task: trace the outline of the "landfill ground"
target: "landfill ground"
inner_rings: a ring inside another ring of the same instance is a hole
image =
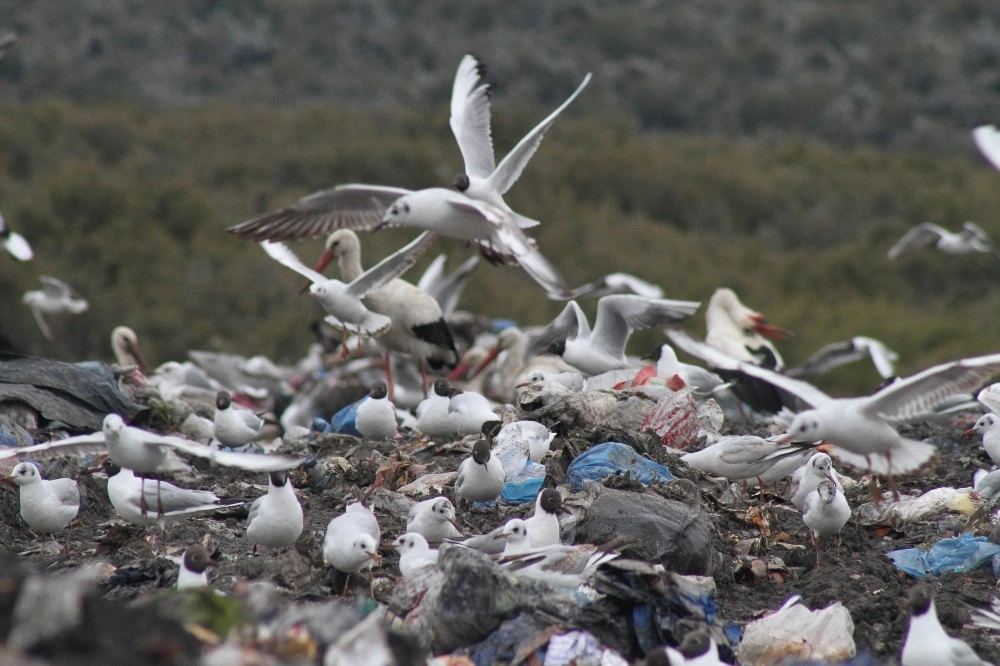
[[[310,470],[297,469],[291,477],[305,511],[305,530],[293,549],[253,554],[244,533],[247,506],[176,523],[165,538],[117,519],[105,493],[105,476],[82,473],[86,461],[74,458],[45,460],[42,473],[48,478],[78,475],[84,498],[80,514],[59,541],[68,545],[69,554],[30,552],[40,544],[20,521],[16,491],[5,485],[0,504],[0,538],[10,554],[53,572],[95,563],[106,564],[99,593],[109,601],[107,626],[90,629],[89,641],[104,631],[143,631],[143,618],[124,607],[123,602],[164,598],[176,579],[177,565],[165,555],[179,556],[185,545],[204,542],[220,564],[213,574],[213,586],[230,595],[246,580],[269,580],[281,587],[289,602],[323,600],[339,596],[346,578],[323,564],[322,545],[326,524],[341,511],[356,489],[367,490],[374,484],[391,490],[428,472],[454,470],[465,454],[461,441],[428,447],[418,436],[377,444],[342,435],[323,435],[299,446],[319,462]],[[791,595],[800,594],[808,608],[818,609],[838,599],[851,611],[857,648],[876,657],[867,663],[896,664],[908,623],[903,601],[912,581],[896,570],[885,554],[891,550],[931,543],[969,528],[969,517],[949,512],[910,525],[860,526],[854,517],[843,530],[838,556],[834,544],[824,544],[821,567],[816,567],[815,555],[799,513],[777,495],[731,500],[732,486],[686,468],[675,455],[666,454],[650,436],[632,432],[632,446],[666,464],[681,481],[645,489],[622,478],[605,482],[637,492],[674,493],[697,486],[702,504],[714,521],[713,547],[719,552],[712,572],[721,616],[741,626],[781,606]],[[934,438],[940,453],[934,464],[898,484],[903,495],[939,486],[968,487],[974,468],[990,466],[978,440],[961,434],[978,416],[971,412],[904,429],[909,438]],[[997,580],[988,566],[968,573],[950,573],[934,578],[939,617],[947,629],[968,641],[984,659],[1000,660],[1000,633],[966,625],[970,613],[959,601],[961,594],[987,601],[997,590]],[[245,474],[198,464],[195,472],[172,479],[181,486],[207,488],[220,495],[253,498],[266,491],[266,476],[248,485]],[[511,517],[528,513],[531,504],[457,510],[459,528],[468,535],[488,531]],[[580,431],[560,434],[553,442],[546,484],[560,482],[569,457],[561,454],[564,447],[585,448],[606,434]],[[382,566],[374,570],[375,599],[389,600],[399,574],[395,552],[384,547]],[[84,653],[70,646],[35,655],[38,663],[94,663]],[[384,545],[404,531],[405,520],[378,510]],[[362,575],[348,581],[346,603],[360,608],[370,586]],[[852,508],[871,500],[870,490],[864,485],[846,490]],[[306,649],[304,661],[294,661],[286,654],[282,663],[322,663],[322,648],[317,652]],[[165,651],[159,663],[189,663],[182,650]],[[23,655],[0,649],[0,663],[22,663]],[[973,524],[977,534],[990,534],[988,517]],[[203,632],[196,637],[203,650],[218,638]],[[9,627],[12,609],[0,607],[0,624]],[[421,663],[415,650],[397,663]],[[725,426],[724,431],[747,432],[747,425]],[[837,465],[839,471],[858,478],[859,472]],[[642,654],[636,652],[625,656],[637,664]],[[443,493],[455,500],[449,485]]]

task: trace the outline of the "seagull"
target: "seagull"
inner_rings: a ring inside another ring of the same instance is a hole
[[[586,297],[595,298],[615,294],[631,294],[653,299],[662,299],[664,295],[663,289],[659,286],[627,273],[615,272],[607,275],[594,281],[571,290],[570,298],[574,299]]]
[[[353,502],[347,505],[344,513],[332,519],[326,529],[323,547],[324,561],[338,570],[348,574],[357,573],[364,569],[370,570],[376,564],[380,564],[382,558],[376,553],[381,534],[377,519],[372,510],[360,502]],[[346,592],[347,580],[343,591]]]
[[[986,502],[990,502],[1000,494],[1000,469],[995,468],[988,472],[983,469],[977,469],[973,474],[973,492]]]
[[[562,359],[582,372],[592,375],[629,367],[630,363],[625,356],[625,346],[632,331],[680,321],[688,317],[700,306],[699,302],[648,298],[632,295],[612,295],[603,297],[598,302],[593,331],[577,301],[570,301],[563,310],[533,341],[534,349],[561,349]]]
[[[20,515],[31,530],[42,533],[42,546],[44,547],[46,535],[54,533],[65,528],[67,524],[77,516],[80,505],[80,495],[77,483],[74,479],[62,478],[49,480],[43,479],[37,466],[30,462],[21,462],[14,467],[9,476],[19,488]]]
[[[559,518],[559,513],[568,514],[572,513],[563,505],[561,493],[553,488],[546,488],[541,491],[536,498],[535,508],[532,516],[523,521],[527,528],[530,548],[538,548],[561,544]]]
[[[232,403],[232,398],[230,393],[224,390],[217,393],[215,403],[216,409],[213,421],[213,435],[224,446],[231,448],[238,448],[247,445],[256,438],[264,424],[264,420],[249,410],[235,407]]]
[[[206,549],[198,544],[190,546],[185,550],[178,573],[177,584],[177,590],[204,587],[208,586],[207,568],[218,566],[218,562],[214,561]]]
[[[895,377],[895,364],[900,356],[877,339],[865,336],[855,336],[851,340],[831,343],[821,348],[801,364],[786,371],[787,376],[800,377],[821,374],[841,365],[870,358],[881,377],[885,380]]]
[[[453,432],[461,436],[480,433],[483,428],[483,424],[492,421],[496,421],[500,419],[493,409],[492,403],[480,393],[473,391],[467,391],[459,390],[449,399],[448,418],[452,425]]]
[[[506,522],[496,534],[492,533],[494,538],[503,539],[504,543],[502,552],[498,554],[502,557],[517,555],[522,554],[531,550],[532,546],[530,539],[528,526],[525,520],[518,518],[514,518]]]
[[[836,446],[830,452],[838,459],[855,467],[890,477],[916,470],[930,460],[936,450],[932,444],[908,439],[901,436],[893,424],[926,415],[937,406],[958,395],[970,392],[1000,372],[1000,353],[959,360],[934,366],[909,377],[897,380],[869,396],[849,398],[832,398],[806,382],[744,363],[743,370],[793,395],[812,408],[797,414],[788,427],[785,440],[809,441],[828,440]]]
[[[977,400],[991,412],[1000,416],[1000,383],[995,383],[983,388],[977,395]]]
[[[532,548],[516,555],[502,556],[497,563],[507,571],[522,577],[544,582],[555,587],[574,589],[586,582],[596,571],[599,566],[618,557],[618,553],[601,551],[593,544],[572,545],[554,545],[541,548]]]
[[[269,485],[267,494],[259,497],[251,504],[247,521],[246,535],[254,544],[252,553],[256,554],[258,545],[273,548],[291,547],[298,539],[303,529],[303,511],[286,471],[269,472]]]
[[[258,472],[266,472],[287,470],[301,465],[305,458],[280,454],[264,455],[220,450],[199,444],[178,436],[161,435],[126,425],[120,415],[108,414],[103,421],[102,431],[19,448],[0,449],[0,459],[33,455],[39,457],[107,450],[112,461],[121,466],[132,470],[140,476],[188,470],[189,465],[178,457],[177,453],[203,458],[220,465]],[[159,491],[157,497],[157,516],[165,512]],[[162,483],[157,479],[158,488]],[[148,505],[142,508],[148,511]]]
[[[461,295],[479,262],[479,257],[474,255],[470,257],[458,268],[450,274],[445,275],[444,268],[447,258],[446,254],[439,254],[428,266],[417,283],[417,287],[432,296],[438,303],[446,320],[454,313]]]
[[[434,298],[414,285],[397,277],[368,292],[364,302],[372,313],[388,318],[392,324],[376,339],[379,346],[386,350],[385,361],[386,380],[392,397],[392,375],[388,352],[393,351],[417,357],[423,374],[425,362],[436,370],[445,367],[454,367],[458,361],[458,355],[450,329],[444,319],[441,307]],[[353,283],[364,274],[361,259],[360,241],[353,231],[342,229],[330,234],[325,244],[325,249],[314,269],[319,274],[333,259],[337,260],[342,278]],[[416,245],[421,236],[407,247]]]
[[[328,314],[326,321],[333,327],[362,336],[379,336],[388,331],[393,322],[389,316],[369,309],[363,300],[374,291],[382,288],[412,267],[434,239],[434,235],[426,232],[370,269],[350,278],[348,285],[336,279],[328,279],[319,272],[304,265],[292,250],[282,243],[265,241],[259,244],[271,258],[306,278],[312,283],[308,289]]]
[[[16,259],[23,262],[33,259],[33,252],[30,246],[23,236],[18,233],[13,231],[6,223],[2,215],[0,215],[0,246]]]
[[[400,554],[399,565],[400,571],[404,579],[412,579],[418,577],[429,568],[436,566],[438,558],[438,550],[432,550],[424,536],[416,532],[407,532],[396,539],[393,544]]]
[[[851,516],[851,510],[844,495],[842,490],[833,479],[829,478],[820,482],[815,489],[806,496],[803,507],[803,521],[810,530],[816,551],[816,568],[820,567],[820,542],[823,537],[838,535],[838,541],[840,532]]]
[[[981,434],[983,447],[986,452],[995,465],[1000,465],[1000,416],[992,412],[982,415],[973,426],[965,431],[964,435],[969,436],[977,434]]]
[[[934,223],[926,222],[913,227],[898,240],[889,250],[887,255],[890,260],[916,251],[933,244],[940,250],[948,254],[957,255],[969,254],[974,252],[987,253],[995,252],[992,243],[985,231],[971,221],[966,221],[961,231],[957,232],[952,232]]]
[[[717,442],[698,451],[687,453],[681,456],[681,460],[692,467],[711,474],[729,479],[743,480],[758,478],[763,482],[772,482],[783,478],[805,462],[814,450],[809,446],[791,446],[783,442],[777,437],[766,439],[753,435],[729,435],[721,438]]]
[[[455,507],[447,497],[440,496],[414,504],[410,509],[406,526],[406,531],[420,533],[429,543],[439,543],[447,539],[461,538],[456,522]]]
[[[30,290],[24,293],[22,300],[31,310],[36,322],[46,339],[51,340],[53,336],[44,316],[64,313],[79,314],[85,311],[90,307],[88,301],[79,297],[73,289],[65,282],[56,278],[42,275],[40,279],[44,288],[40,290]]]
[[[800,468],[802,472],[798,479],[798,486],[790,499],[793,505],[803,512],[806,499],[811,492],[824,480],[830,480],[842,491],[843,487],[833,468],[830,456],[823,452],[817,452],[812,454],[807,463]]]
[[[984,125],[976,128],[972,131],[973,140],[983,155],[996,169],[1000,170],[1000,133],[994,125]]]
[[[901,654],[901,666],[991,666],[990,662],[980,659],[966,642],[948,635],[938,620],[932,590],[926,583],[917,583],[909,592],[907,602],[911,614],[908,628]]]
[[[442,437],[454,434],[455,430],[449,413],[451,397],[459,393],[458,389],[452,387],[448,380],[442,377],[435,380],[429,395],[417,405],[415,412],[417,430],[429,437]]]
[[[358,431],[365,439],[378,441],[391,439],[397,434],[397,423],[396,408],[388,397],[388,386],[384,381],[378,380],[372,386],[367,398],[359,404],[356,411],[355,426]]]
[[[471,457],[464,459],[458,469],[458,474],[455,484],[455,491],[458,496],[469,502],[484,502],[493,501],[499,498],[502,492],[505,478],[503,467],[498,458],[491,455],[489,441],[481,439],[474,444]]]
[[[108,458],[97,468],[108,475],[107,492],[110,502],[120,517],[130,523],[145,527],[158,526],[163,532],[171,523],[203,513],[242,505],[246,502],[241,498],[220,498],[215,493],[204,490],[192,490],[179,487],[167,482],[161,482],[159,495],[164,511],[158,516],[144,512],[143,507],[155,505],[157,500],[156,489],[143,490],[142,479],[135,476],[134,471],[119,466]]]

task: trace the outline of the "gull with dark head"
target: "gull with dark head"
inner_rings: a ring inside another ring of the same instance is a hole
[[[570,301],[563,310],[543,331],[533,338],[532,345],[537,350],[547,349],[561,351],[562,359],[582,372],[593,375],[633,366],[624,354],[628,339],[633,331],[682,321],[698,309],[700,302],[663,299],[651,299],[634,295],[610,295],[599,299],[593,330],[576,301]]]
[[[910,612],[910,619],[900,658],[901,666],[992,666],[991,662],[981,659],[967,643],[948,634],[938,619],[932,589],[927,583],[916,583],[909,592],[906,603]]]
[[[251,505],[247,521],[246,536],[253,544],[253,552],[256,553],[258,545],[271,548],[283,548],[292,546],[298,539],[303,529],[303,511],[286,471],[269,472],[269,484],[267,494],[257,498]]]
[[[209,586],[207,570],[212,567],[217,567],[219,563],[214,560],[205,548],[197,544],[190,546],[185,550],[178,573],[176,589],[189,589]]]
[[[213,421],[213,433],[215,438],[221,445],[232,448],[238,448],[247,445],[255,440],[264,424],[263,419],[252,411],[234,406],[231,394],[227,391],[217,391],[215,403],[216,409]]]
[[[469,502],[482,502],[493,501],[499,498],[502,492],[505,476],[503,466],[497,457],[492,455],[489,442],[485,439],[480,439],[474,444],[471,456],[463,460],[458,469],[458,475],[455,482],[455,494]]]

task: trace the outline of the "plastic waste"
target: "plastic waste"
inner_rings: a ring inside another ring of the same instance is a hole
[[[553,636],[549,639],[543,666],[574,666],[580,664],[593,664],[597,666],[628,666],[628,662],[620,655],[602,645],[600,641],[592,634],[586,631],[571,631],[566,633]]]
[[[528,461],[519,474],[512,478],[508,478],[503,487],[501,499],[507,502],[515,504],[534,502],[543,484],[546,472],[545,467],[541,464]]]
[[[610,475],[628,473],[631,478],[645,484],[656,482],[668,482],[674,479],[668,468],[640,455],[630,446],[617,442],[606,442],[596,446],[581,454],[572,462],[567,470],[566,479],[575,493],[581,489],[585,480],[599,481]]]
[[[823,663],[840,662],[855,657],[856,649],[853,638],[854,624],[849,611],[838,601],[820,610],[811,610],[798,603],[787,605],[777,612],[746,625],[738,651],[739,663],[745,666],[766,666],[796,659],[819,661]]]
[[[328,432],[351,435],[359,437],[362,436],[355,426],[358,405],[368,399],[367,395],[364,398],[343,408],[331,417]]]
[[[944,573],[962,573],[971,571],[992,561],[1000,562],[1000,544],[991,543],[986,536],[977,537],[968,531],[956,537],[942,539],[928,549],[913,548],[891,551],[886,554],[898,569],[918,579],[928,574],[938,575]],[[994,572],[997,572],[997,564],[994,564]]]
[[[648,413],[642,424],[642,428],[652,430],[660,439],[664,446],[679,449],[684,449],[694,443],[697,439],[699,430],[698,417],[698,409],[693,396],[693,390],[689,388],[684,388],[678,391],[666,393],[657,403],[653,410]]]
[[[972,488],[957,489],[948,487],[940,487],[928,491],[917,497],[905,497],[896,502],[867,503],[856,508],[853,514],[861,525],[886,525],[898,527],[922,520],[946,512],[953,512],[971,516],[978,508],[972,497]]]

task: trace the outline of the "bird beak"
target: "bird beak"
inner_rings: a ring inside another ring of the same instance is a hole
[[[334,256],[330,251],[324,251],[314,267],[314,270],[319,273],[322,273],[329,263],[333,260]],[[312,283],[308,279],[300,290],[300,294],[305,293],[309,288]]]
[[[792,335],[791,331],[783,327],[767,323],[766,318],[758,313],[749,315],[754,331],[767,338],[776,341],[785,341]]]
[[[978,431],[976,427],[972,427],[964,431],[963,434],[965,436],[971,436],[977,434]]]
[[[140,372],[145,375],[150,371],[138,343],[133,343],[130,341],[126,341],[126,349],[135,359]]]
[[[460,530],[459,529],[456,519],[448,519],[448,521],[452,526],[456,528],[456,530]]]
[[[206,564],[207,567],[217,567],[219,566],[219,562],[209,559],[209,560]]]
[[[494,541],[495,540],[506,540],[507,538],[507,534],[501,532],[493,536]]]
[[[483,372],[483,370],[497,358],[501,351],[501,347],[497,346],[490,350],[477,367],[471,372],[469,379],[471,380]]]
[[[12,474],[0,479],[0,484],[5,485],[12,488],[17,488],[17,484],[13,480]]]
[[[567,507],[565,505],[561,505],[559,510],[561,514],[562,513],[568,515],[572,515],[572,511]]]
[[[794,440],[794,436],[791,433],[787,433],[773,440],[777,443],[782,444],[786,444]]]
[[[371,553],[367,556],[377,565],[381,565],[382,559],[380,555],[376,553]]]

